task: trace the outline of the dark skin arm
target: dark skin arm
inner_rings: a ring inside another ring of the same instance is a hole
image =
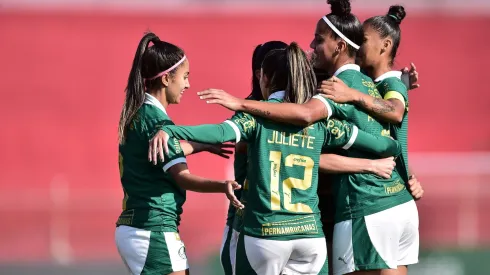
[[[383,121],[391,123],[398,124],[402,122],[405,111],[405,107],[401,101],[397,99],[390,99],[386,100],[381,98],[375,98],[365,94],[360,93],[359,97],[353,103],[361,107],[365,110],[371,115]]]
[[[180,144],[185,156],[187,156],[201,152],[206,151],[224,158],[229,159],[229,155],[233,153],[234,152],[228,149],[235,147],[233,144],[206,144],[189,141],[182,141],[181,139]]]
[[[235,146],[235,153],[238,154],[247,154],[247,149],[248,147],[246,142],[240,141],[242,142],[237,143]]]
[[[346,85],[343,81],[336,77],[333,77],[328,80],[323,81],[318,91],[325,95],[328,98],[338,103],[354,103],[362,108],[372,116],[386,122],[398,124],[402,122],[405,111],[405,105],[399,100],[394,98],[386,100],[382,98],[376,98],[351,88]]]
[[[234,181],[217,181],[204,178],[191,174],[188,169],[187,164],[183,163],[179,163],[172,166],[168,171],[172,176],[180,187],[186,190],[203,193],[225,193],[231,204],[240,209],[244,207],[242,203],[236,198],[233,191],[242,187]]]

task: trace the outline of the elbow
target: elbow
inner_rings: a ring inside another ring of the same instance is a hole
[[[389,122],[393,124],[398,124],[402,123],[404,116],[405,112],[405,108],[403,106],[403,108],[396,106],[393,111],[393,112],[390,113]]]
[[[395,114],[395,117],[394,115],[392,123],[399,124],[403,121],[403,114]]]
[[[387,115],[386,115],[384,119],[387,122],[393,124],[400,124],[403,120],[403,113],[400,114],[396,113],[391,113]]]
[[[315,122],[313,119],[313,114],[309,110],[305,110],[297,117],[301,118],[299,119],[299,123],[301,123],[301,126],[309,126]]]
[[[179,173],[178,174],[174,174],[173,177],[175,181],[179,187],[185,190],[188,190],[187,182],[184,176]]]

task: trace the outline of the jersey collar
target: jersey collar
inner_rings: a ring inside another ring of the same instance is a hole
[[[395,77],[399,79],[401,79],[402,73],[401,71],[390,71],[388,72],[383,74],[374,80],[374,82],[379,82],[384,80],[388,78]]]
[[[273,93],[269,96],[268,100],[272,99],[276,99],[280,100],[284,99],[285,95],[285,91],[278,91]]]
[[[360,66],[359,66],[355,64],[346,64],[342,66],[334,73],[334,76],[338,76],[341,73],[347,70],[353,70],[360,71]]]
[[[145,93],[145,99],[144,103],[147,104],[152,105],[158,108],[162,111],[167,115],[167,113],[163,105],[153,96],[147,93]]]

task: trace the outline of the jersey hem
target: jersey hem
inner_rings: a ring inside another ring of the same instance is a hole
[[[408,202],[414,199],[413,198],[410,194],[406,194],[408,195],[404,195],[397,197],[395,201],[392,201],[386,204],[381,205],[367,208],[362,208],[361,206],[359,210],[349,211],[347,211],[338,218],[335,219],[335,224],[341,222],[357,218],[359,218],[371,215],[391,208]],[[394,198],[389,198],[392,199]]]
[[[144,230],[155,232],[162,232],[179,233],[179,230],[170,226],[148,226],[136,225],[116,224],[116,227],[122,226],[126,226]]]

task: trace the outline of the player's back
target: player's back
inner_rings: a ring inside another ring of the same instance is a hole
[[[119,165],[122,185],[124,193],[123,210],[116,225],[125,225],[150,230],[161,230],[165,228],[172,231],[176,231],[179,223],[183,204],[186,198],[185,190],[181,189],[169,174],[165,172],[167,164],[175,158],[183,157],[179,144],[174,144],[173,149],[180,152],[175,152],[173,157],[156,166],[148,161],[148,141],[154,133],[156,128],[161,125],[174,125],[164,111],[151,104],[143,104],[138,111],[127,129],[125,142],[119,145]]]
[[[317,198],[319,157],[325,138],[325,128],[319,122],[306,128],[283,124],[256,117],[256,136],[248,141],[249,159],[246,191],[246,208],[244,222],[244,231],[246,235],[262,238],[284,240],[309,237],[323,237]],[[271,99],[268,101],[280,103],[282,99]]]

